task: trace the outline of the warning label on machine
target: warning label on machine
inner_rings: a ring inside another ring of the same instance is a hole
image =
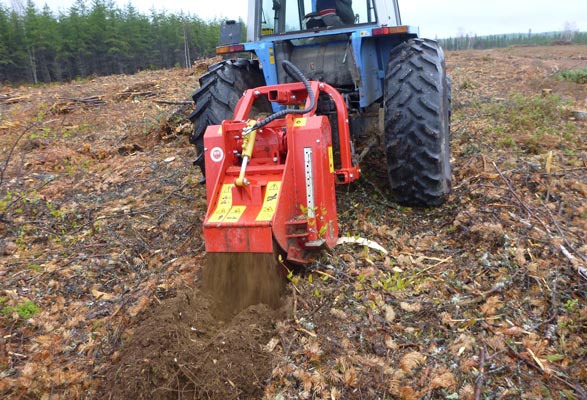
[[[242,205],[234,205],[236,206],[232,206],[225,218],[224,218],[222,222],[229,223],[234,223],[238,222],[240,218],[246,209],[246,206]]]
[[[304,127],[306,125],[307,119],[302,117],[303,118],[296,118],[294,121],[294,127]]]
[[[333,154],[333,150],[332,146],[328,146],[328,153],[329,165],[329,169],[330,173],[334,173],[334,167]]]
[[[262,207],[260,211],[255,220],[258,221],[270,221],[274,215],[277,203],[279,192],[281,185],[281,181],[271,181],[267,183],[266,190]]]
[[[221,190],[217,207],[216,208],[208,220],[208,222],[215,222],[236,223],[240,218],[246,209],[247,206],[239,205],[232,206],[232,188],[235,184],[223,184]]]

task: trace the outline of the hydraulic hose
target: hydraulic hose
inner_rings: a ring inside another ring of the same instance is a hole
[[[310,103],[308,107],[304,109],[284,109],[277,112],[249,127],[245,128],[242,135],[247,135],[253,131],[261,128],[274,120],[282,117],[288,114],[303,114],[307,113],[313,109],[315,105],[315,96],[307,79],[299,69],[294,64],[287,60],[282,61],[282,67],[284,70],[290,77],[302,82],[306,88],[310,101]]]

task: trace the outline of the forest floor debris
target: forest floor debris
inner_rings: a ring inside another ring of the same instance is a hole
[[[587,266],[587,122],[568,110],[587,110],[587,85],[560,79],[560,72],[582,67],[575,54],[586,54],[585,45],[446,52],[453,87],[452,146],[454,191],[445,205],[434,209],[409,209],[389,204],[385,188],[373,190],[385,173],[370,169],[358,183],[338,190],[338,209],[343,235],[371,239],[389,253],[354,243],[341,244],[302,273],[291,274],[280,307],[249,306],[232,318],[218,318],[216,301],[200,291],[199,277],[205,258],[200,226],[207,206],[198,170],[191,165],[195,152],[187,142],[189,99],[198,77],[187,70],[147,71],[131,76],[112,76],[71,83],[0,89],[0,398],[173,398],[472,399],[587,399],[587,278],[581,273]],[[70,99],[92,99],[90,106]]]

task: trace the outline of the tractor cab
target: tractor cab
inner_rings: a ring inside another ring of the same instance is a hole
[[[335,29],[344,26],[375,23],[377,18],[374,0],[362,0],[354,3],[350,0],[267,0],[263,0],[260,4],[261,8],[257,11],[253,10],[253,16],[258,18],[255,22],[260,25],[260,35],[264,36],[309,30],[316,31],[326,29]],[[396,19],[395,23],[400,24]]]
[[[254,0],[249,3],[248,25],[247,40],[252,41],[265,36],[280,35],[297,32],[331,30],[356,25],[401,26],[401,20],[397,1],[371,0],[313,0]]]

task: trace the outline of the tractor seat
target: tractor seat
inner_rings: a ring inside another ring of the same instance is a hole
[[[327,26],[326,25],[322,19],[322,17],[318,11],[307,14],[307,15],[304,16],[304,20],[303,21],[306,27],[306,29],[315,29],[324,28]]]

